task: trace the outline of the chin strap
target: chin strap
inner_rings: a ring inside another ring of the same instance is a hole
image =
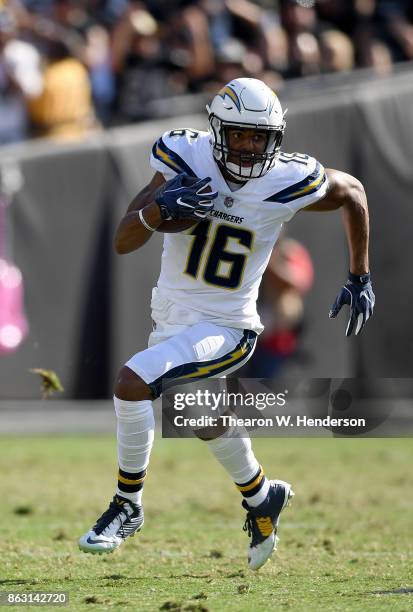
[[[241,174],[236,174],[232,168],[231,170],[231,166],[233,166],[233,168],[240,169],[240,171],[242,171],[242,167],[241,166],[241,170],[238,165],[231,162],[230,162],[226,164],[226,168],[229,173],[234,172],[234,177],[235,177],[239,180],[244,180],[246,181],[255,178],[259,178],[259,176],[263,176],[264,175],[260,173],[261,165],[260,163],[253,164],[251,168],[246,168],[247,173],[248,171],[248,176],[245,176]],[[258,176],[254,176],[254,172],[255,166],[259,166],[258,170]]]

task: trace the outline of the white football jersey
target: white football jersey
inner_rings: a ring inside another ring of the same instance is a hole
[[[210,321],[216,324],[261,332],[263,328],[256,310],[256,304],[260,282],[283,224],[291,219],[296,212],[324,197],[328,189],[328,180],[323,167],[317,160],[306,155],[281,153],[271,169],[263,177],[250,180],[233,192],[223,177],[213,156],[209,133],[186,129],[167,131],[152,147],[151,166],[168,180],[183,172],[200,178],[211,177],[211,189],[219,192],[213,210],[205,221],[182,233],[165,234],[160,275],[151,306],[156,311],[160,300],[178,306],[170,309],[170,324],[193,324],[199,321]]]

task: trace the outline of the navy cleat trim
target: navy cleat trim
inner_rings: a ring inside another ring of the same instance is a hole
[[[95,539],[91,539],[89,536],[86,541],[87,541],[87,543],[92,545],[94,544],[105,543],[105,541],[103,540]]]

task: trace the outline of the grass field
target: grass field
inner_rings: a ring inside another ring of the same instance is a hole
[[[285,511],[281,520],[279,552],[256,574],[246,569],[247,538],[242,529],[244,517],[237,491],[200,441],[157,439],[144,495],[146,520],[145,529],[112,555],[95,557],[78,551],[76,540],[106,507],[112,493],[115,471],[115,445],[112,437],[61,437],[45,438],[0,438],[0,458],[2,501],[0,584],[1,591],[69,591],[69,610],[186,610],[190,611],[345,610],[413,610],[413,501],[412,484],[413,446],[410,440],[339,439],[255,440],[255,451],[269,476],[292,481],[296,494],[293,506]]]

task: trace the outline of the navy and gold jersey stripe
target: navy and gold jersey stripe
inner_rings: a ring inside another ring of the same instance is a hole
[[[266,199],[265,201],[285,203],[286,204],[298,198],[312,194],[320,189],[327,179],[324,169],[317,161],[315,170],[304,179]]]
[[[168,147],[160,137],[152,149],[152,153],[155,158],[163,162],[167,166],[179,174],[181,173],[185,173],[191,176],[195,177],[196,175],[187,163],[175,152]]]
[[[148,384],[152,392],[154,398],[159,397],[163,389],[179,384],[189,383],[195,380],[206,378],[220,374],[233,367],[246,359],[253,352],[256,342],[257,334],[251,330],[244,330],[244,335],[234,350],[217,359],[206,361],[183,364],[172,369],[159,378]]]

